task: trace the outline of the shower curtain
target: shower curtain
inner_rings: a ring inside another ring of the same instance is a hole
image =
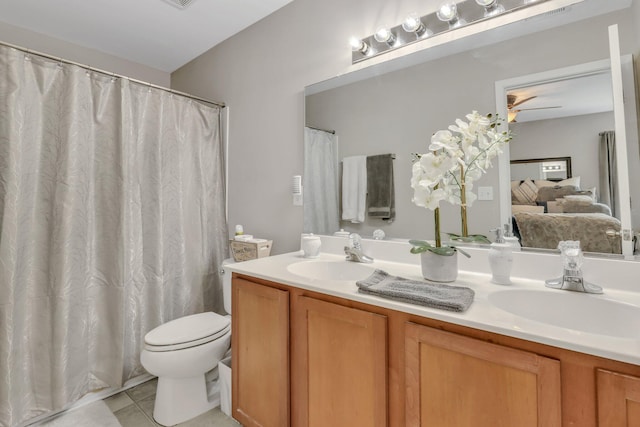
[[[304,168],[303,191],[303,231],[307,233],[326,234],[330,235],[339,230],[339,205],[338,182],[338,151],[337,136],[329,132],[305,127],[304,132]]]
[[[224,200],[223,164],[218,109],[159,89],[56,62],[7,47],[0,47],[0,426],[12,426],[39,415],[63,408],[92,390],[118,386],[144,372],[138,360],[146,331],[175,317],[207,310],[222,312],[221,280],[217,268],[228,252]]]

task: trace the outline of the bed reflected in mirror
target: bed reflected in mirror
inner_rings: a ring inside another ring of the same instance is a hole
[[[621,253],[620,240],[608,235],[608,230],[620,231],[620,218],[615,216],[607,200],[600,200],[596,186],[585,188],[581,181],[581,176],[572,176],[571,157],[550,157],[533,159],[519,159],[510,161],[511,182],[512,224],[514,233],[520,240],[523,247],[551,249],[555,249],[561,235],[565,239],[580,240],[584,251],[617,254]]]

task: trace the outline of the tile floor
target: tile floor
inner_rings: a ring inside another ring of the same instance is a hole
[[[161,426],[154,421],[152,416],[154,405],[155,394],[157,379],[154,379],[115,395],[105,399],[104,402],[110,409],[123,427],[148,427]],[[228,417],[217,407],[193,419],[177,425],[181,427],[240,427],[240,424]]]

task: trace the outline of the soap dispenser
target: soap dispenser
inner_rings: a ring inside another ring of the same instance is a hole
[[[505,243],[511,245],[513,250],[516,251],[520,251],[521,249],[521,245],[519,241],[518,237],[514,236],[512,231],[512,227],[511,224],[507,223],[508,224],[504,224],[504,237]]]
[[[507,285],[511,284],[510,275],[513,262],[513,248],[510,244],[505,242],[502,229],[499,228],[491,231],[496,231],[496,240],[490,246],[488,257],[491,271],[492,273],[492,282],[501,285]]]

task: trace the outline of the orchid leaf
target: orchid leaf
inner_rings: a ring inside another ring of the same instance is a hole
[[[410,251],[410,252],[414,254],[418,254],[429,251],[438,255],[445,256],[452,256],[458,251],[467,257],[471,256],[466,252],[461,249],[451,245],[438,247],[435,246],[426,241],[420,240],[410,240],[409,243],[413,246]]]
[[[490,244],[491,242],[486,236],[478,234],[471,235],[467,236],[463,236],[453,233],[449,233],[445,233],[453,240],[462,242],[467,243],[483,243]]]

